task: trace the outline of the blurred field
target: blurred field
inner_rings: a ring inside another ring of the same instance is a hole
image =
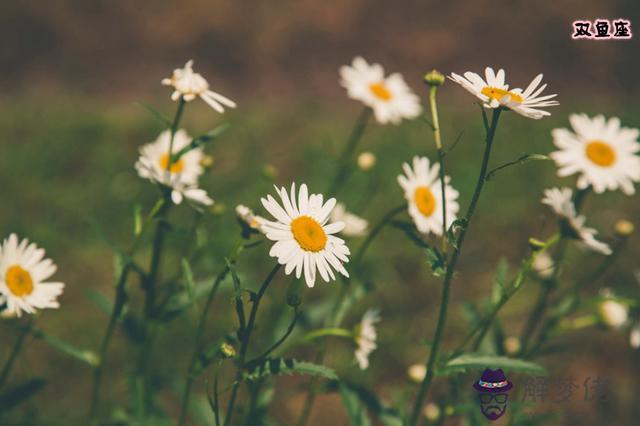
[[[84,97],[6,99],[0,106],[0,179],[4,203],[0,217],[0,237],[16,232],[41,244],[60,267],[56,277],[68,284],[59,310],[43,312],[37,322],[41,328],[82,348],[96,350],[108,318],[87,296],[88,289],[112,298],[112,256],[109,243],[125,248],[131,240],[132,203],[140,201],[147,210],[156,196],[153,185],[138,178],[133,168],[139,145],[154,139],[162,126],[140,106],[127,102],[103,102]],[[335,171],[335,161],[359,107],[344,100],[338,103],[298,101],[276,107],[261,103],[242,103],[240,109],[219,117],[199,102],[189,104],[185,125],[193,136],[226,121],[233,127],[206,152],[214,156],[214,165],[201,183],[217,202],[216,213],[202,216],[203,231],[193,236],[187,226],[194,213],[184,205],[174,210],[170,220],[176,225],[170,243],[173,268],[164,268],[163,278],[172,278],[189,238],[197,240],[195,275],[200,281],[217,272],[240,233],[232,211],[239,202],[261,211],[259,197],[272,191],[272,183],[307,182],[312,191],[322,192]],[[374,386],[386,399],[410,397],[413,387],[406,378],[406,367],[425,360],[427,349],[421,342],[433,332],[440,294],[439,281],[431,275],[420,251],[411,247],[397,230],[387,229],[366,257],[372,290],[345,324],[351,326],[369,306],[382,309],[379,348],[373,355],[371,369],[364,374],[349,366],[353,348],[341,341],[333,342],[327,363],[353,382]],[[445,348],[455,347],[467,330],[461,307],[463,301],[479,302],[490,295],[492,274],[499,259],[505,256],[513,269],[527,249],[527,238],[549,236],[555,221],[539,202],[543,189],[551,185],[573,185],[573,179],[558,180],[553,162],[533,162],[504,170],[488,183],[465,247],[455,285]],[[557,424],[635,424],[640,360],[628,347],[628,334],[591,329],[560,339],[561,351],[541,359],[552,377],[575,376],[580,384],[589,376],[606,376],[615,389],[605,405],[581,402],[546,407],[561,412]],[[359,148],[376,153],[378,165],[369,172],[357,171],[337,195],[349,208],[374,222],[390,207],[403,201],[396,179],[401,163],[420,153],[436,158],[428,125],[418,120],[397,127],[370,125]],[[35,340],[26,346],[11,381],[37,376],[47,379],[45,390],[4,420],[2,425],[78,425],[86,414],[92,372]],[[627,126],[640,127],[638,106],[560,96],[562,106],[554,110],[551,118],[535,122],[505,112],[498,132],[492,166],[499,165],[524,153],[549,153],[552,149],[550,129],[567,125],[568,112],[617,114]],[[460,96],[461,89],[449,83],[441,90],[441,120],[447,145],[462,132],[461,140],[447,159],[447,171],[460,193],[463,208],[467,205],[476,177],[482,145],[479,113],[469,98]],[[187,312],[169,326],[154,350],[153,363],[158,371],[174,373],[157,377],[161,407],[175,417],[179,404],[178,393],[191,351],[194,317]],[[636,221],[640,213],[638,200],[615,193],[590,197],[585,208],[589,224],[599,229],[605,239],[612,237],[612,224],[623,217]],[[125,372],[131,369],[129,348],[121,334],[113,345],[105,380],[104,405],[107,413],[127,402]],[[629,292],[639,291],[633,276],[640,250],[635,238],[601,282],[591,283],[584,293],[593,295],[603,285]],[[258,326],[277,335],[289,318],[275,318],[291,280],[280,276],[268,294]],[[538,288],[532,280],[504,310],[501,319],[506,334],[518,333]],[[267,245],[261,245],[240,259],[239,268],[248,287],[254,285],[271,266]],[[272,416],[284,424],[291,424],[303,401],[292,386],[277,386]],[[209,322],[209,337],[213,343],[233,327],[229,291],[220,292]],[[336,395],[319,398],[314,424],[347,424]],[[305,291],[302,310],[332,299],[339,285],[319,283],[314,289]],[[596,263],[596,256],[571,249],[572,266],[564,277],[583,277]],[[174,105],[164,98],[142,99],[171,116]],[[312,358],[314,351],[304,346],[295,352],[300,360]],[[206,413],[203,376],[195,388]],[[0,324],[0,340],[12,342],[11,330]],[[447,390],[444,381],[436,381],[433,398]],[[266,164],[278,170],[274,180],[262,173]],[[276,383],[305,384],[305,379],[279,379]],[[357,239],[348,242],[353,249],[361,243]],[[141,296],[132,283],[132,297]],[[313,322],[313,310],[306,319]]]

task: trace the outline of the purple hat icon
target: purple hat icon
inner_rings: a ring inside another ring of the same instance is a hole
[[[487,367],[482,374],[481,378],[472,385],[478,392],[501,393],[506,392],[512,388],[513,386],[512,382],[508,381],[502,369],[492,370]]]

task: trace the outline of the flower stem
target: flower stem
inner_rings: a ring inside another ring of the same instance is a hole
[[[238,369],[235,382],[232,389],[231,395],[226,412],[226,416],[224,426],[230,425],[233,414],[234,407],[237,396],[239,386],[242,381],[242,375],[244,371],[247,352],[251,335],[254,328],[259,305],[261,300],[273,279],[280,269],[282,265],[276,264],[263,282],[259,290],[255,295],[247,324],[241,334],[241,345],[238,364]]]
[[[187,380],[183,394],[182,399],[179,421],[178,425],[182,426],[186,420],[190,396],[193,383],[196,377],[195,368],[198,362],[198,356],[200,352],[200,341],[205,328],[208,313],[219,287],[230,272],[230,267],[227,265],[216,277],[208,296],[199,319],[194,340],[194,347],[187,373]],[[242,243],[238,243],[229,256],[230,263],[234,261],[240,253],[244,247]]]
[[[451,259],[447,267],[443,285],[442,295],[439,313],[434,338],[429,357],[426,362],[426,373],[416,396],[412,413],[408,426],[415,426],[420,416],[422,406],[424,400],[427,395],[434,376],[434,368],[446,321],[450,290],[451,284],[463,242],[473,216],[485,182],[492,146],[501,110],[499,107],[493,111],[491,124],[486,131],[485,147],[480,172],[474,193],[470,204],[465,215],[467,226],[463,227],[457,237]]]
[[[356,266],[360,263],[370,245],[379,234],[384,227],[398,214],[406,209],[406,203],[395,207],[387,212],[370,232],[353,257],[352,265]],[[327,327],[338,327],[342,321],[343,313],[341,307],[348,293],[350,281],[350,279],[344,278],[342,287],[335,300],[330,316],[325,321]],[[317,379],[315,377],[310,380],[304,405],[297,423],[298,426],[303,426],[307,424],[315,399],[316,394],[314,390]],[[320,364],[323,362],[326,352],[326,342],[321,342],[320,347],[315,359],[315,363]]]
[[[356,121],[353,129],[347,141],[339,161],[338,171],[327,192],[328,197],[334,196],[340,186],[346,179],[349,175],[352,169],[351,162],[352,157],[357,145],[361,138],[372,114],[371,108],[365,107]]]
[[[106,331],[100,346],[98,360],[93,372],[94,376],[91,401],[87,423],[87,426],[91,424],[96,414],[99,403],[103,372],[112,336],[126,302],[126,286],[128,275],[133,269],[133,263],[132,258],[138,248],[145,230],[165,203],[165,199],[162,197],[150,211],[143,223],[130,249],[127,254],[127,260],[121,271],[116,283],[116,291],[114,304]]]
[[[442,248],[443,252],[446,252],[447,233],[446,196],[445,190],[446,186],[445,179],[445,166],[444,161],[445,153],[442,145],[437,106],[437,100],[436,96],[437,90],[437,86],[431,86],[429,93],[430,108],[431,110],[434,138],[437,150],[439,166],[439,176],[441,187],[442,219]]]
[[[26,326],[19,329],[19,333],[15,343],[13,347],[9,357],[6,362],[0,374],[0,389],[4,386],[14,365],[21,350],[26,337],[29,334],[33,320],[33,315],[30,315],[28,320]]]

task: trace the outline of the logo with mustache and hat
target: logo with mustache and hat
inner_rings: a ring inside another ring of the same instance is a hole
[[[487,367],[482,374],[480,380],[474,382],[473,386],[479,393],[478,395],[481,407],[482,414],[490,420],[495,420],[499,418],[505,413],[508,397],[508,392],[513,386],[512,382],[508,381],[502,369],[492,370]]]

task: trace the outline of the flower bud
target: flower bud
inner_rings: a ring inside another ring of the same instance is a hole
[[[270,164],[265,164],[262,169],[262,173],[264,177],[270,180],[274,180],[278,175],[278,171],[277,170],[274,166]]]
[[[631,235],[634,231],[634,227],[635,228],[633,223],[627,220],[620,220],[615,223],[614,229],[616,234],[621,237],[627,237]]]
[[[409,378],[413,381],[417,383],[421,383],[424,379],[426,375],[426,366],[422,364],[414,364],[409,367],[407,371]]]
[[[428,422],[430,423],[434,423],[438,421],[440,417],[441,413],[440,408],[436,403],[431,402],[426,404],[423,410],[424,415]]]
[[[549,254],[545,252],[542,252],[535,256],[534,261],[532,266],[534,271],[540,278],[544,280],[548,279],[552,277],[554,273],[554,268],[555,268],[553,260]]]
[[[200,161],[200,165],[205,168],[207,168],[211,167],[214,163],[214,157],[210,155],[205,155],[207,154],[203,155]]]
[[[361,153],[358,157],[357,162],[360,169],[364,171],[367,171],[374,167],[376,163],[376,156],[372,152],[366,151]]]
[[[627,322],[628,316],[628,308],[624,305],[614,300],[605,300],[598,306],[600,318],[605,325],[611,328],[618,328],[622,326]]]
[[[225,342],[221,344],[220,351],[222,355],[223,358],[232,358],[236,356],[236,352],[235,348],[230,344]]]
[[[428,85],[434,87],[440,86],[444,84],[445,80],[445,76],[435,69],[430,72],[424,75],[424,82]]]
[[[521,344],[519,338],[512,336],[508,336],[504,341],[504,346],[505,350],[508,355],[513,355],[518,354],[521,348]]]

